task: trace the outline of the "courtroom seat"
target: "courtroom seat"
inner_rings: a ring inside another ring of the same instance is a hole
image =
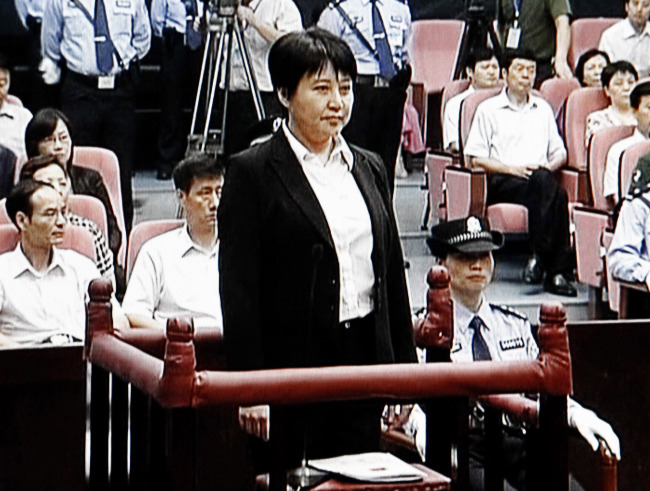
[[[578,170],[583,170],[587,168],[587,148],[585,139],[586,127],[586,120],[588,115],[595,111],[604,109],[609,105],[609,101],[601,88],[593,87],[584,87],[576,90],[569,95],[566,102],[565,117],[565,139],[568,155],[567,165]]]
[[[108,149],[97,147],[93,147],[75,146],[73,153],[73,165],[88,168],[99,172],[108,193],[122,238],[119,251],[115,259],[117,264],[121,265],[125,265],[127,239],[125,221],[122,202],[122,194],[120,176],[119,162],[115,153]]]
[[[445,107],[448,101],[455,96],[463,92],[468,89],[471,83],[470,79],[460,79],[458,80],[453,80],[444,85],[442,92],[440,118],[441,124],[444,124],[444,113]]]
[[[628,193],[630,182],[638,161],[641,157],[650,152],[650,140],[646,140],[635,144],[627,149],[621,154],[618,175],[618,200],[621,201]]]
[[[619,18],[601,17],[595,18],[582,18],[574,20],[571,24],[571,40],[568,53],[568,62],[572,69],[574,69],[581,54],[587,51],[598,47],[602,33],[608,28],[622,19]]]
[[[566,101],[570,94],[581,87],[577,79],[573,78],[569,79],[553,78],[544,81],[540,87],[540,92],[542,96],[551,106],[553,110],[560,134],[564,137],[565,129],[564,109]]]
[[[142,246],[146,241],[155,236],[160,235],[168,231],[178,228],[186,222],[180,219],[168,219],[166,220],[158,220],[144,221],[134,226],[130,233],[126,258],[126,271],[127,283],[130,276],[137,256]]]

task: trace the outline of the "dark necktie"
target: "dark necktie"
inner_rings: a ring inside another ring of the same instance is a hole
[[[114,48],[110,36],[104,2],[103,0],[95,0],[95,5],[94,30],[97,64],[99,71],[105,74],[110,72],[114,65],[113,58],[113,54]]]
[[[483,321],[478,316],[474,316],[468,327],[474,331],[472,342],[472,351],[474,360],[477,361],[491,360],[492,359],[486,342],[481,332],[481,329],[484,325]]]
[[[375,45],[379,60],[380,75],[387,79],[391,79],[396,73],[395,67],[393,61],[391,51],[383,21],[377,5],[377,0],[371,0],[372,4],[373,38],[374,36]]]

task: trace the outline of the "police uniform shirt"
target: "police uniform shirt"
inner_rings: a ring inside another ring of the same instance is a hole
[[[400,68],[408,58],[408,45],[410,33],[411,17],[408,5],[397,0],[376,0],[384,24],[394,61]],[[344,39],[350,47],[355,57],[357,64],[358,73],[362,75],[376,75],[380,73],[378,61],[365,45],[360,41],[358,37],[336,8],[330,4],[323,12],[318,22],[318,27],[325,29]],[[372,17],[372,2],[368,0],[344,0],[340,6],[367,40],[374,46],[373,24]]]
[[[27,21],[27,17],[32,17],[40,21],[42,19],[45,2],[45,0],[15,0],[15,7],[19,17],[24,26],[28,28]]]
[[[181,34],[185,33],[187,21],[187,14],[185,4],[182,0],[152,0],[150,9],[151,11],[151,23],[154,36],[162,37],[163,29],[170,28],[175,30]],[[203,2],[197,2],[197,6],[201,7]]]
[[[490,304],[483,298],[477,312],[472,311],[458,301],[454,302],[454,338],[451,353],[452,361],[473,362],[472,341],[475,331],[468,326],[476,314],[483,322],[484,326],[481,331],[494,361],[523,361],[537,358],[539,350],[533,337],[530,324],[526,316],[506,307]]]
[[[94,26],[79,7],[71,0],[48,0],[43,19],[41,39],[44,55],[57,63],[63,58],[70,70],[79,74],[90,76],[99,76],[94,45]],[[104,0],[108,25],[111,39],[126,69],[133,58],[142,59],[150,49],[151,29],[147,8],[144,0]],[[93,17],[96,5],[94,0],[79,0]],[[123,70],[114,55],[114,65],[110,74],[116,74]]]

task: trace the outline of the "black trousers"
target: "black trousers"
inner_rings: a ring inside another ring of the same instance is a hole
[[[524,205],[528,210],[528,223],[531,245],[534,253],[539,255],[548,274],[552,275],[570,272],[575,264],[575,258],[570,244],[568,206],[568,199],[566,193],[559,185],[553,173],[546,169],[537,169],[529,179],[502,174],[491,175],[488,181],[488,194],[487,199],[488,205],[498,203],[514,203]]]
[[[101,90],[87,86],[64,73],[61,88],[61,109],[72,120],[74,144],[78,146],[96,146],[108,148],[116,154],[119,160],[124,215],[127,232],[131,229],[133,214],[132,185],[131,177],[135,151],[136,123],[133,82],[127,81],[113,90]]]
[[[388,87],[376,88],[369,85],[356,84],[355,89],[355,99],[351,119],[342,134],[348,142],[377,153],[381,156],[386,170],[390,189],[393,190],[396,161],[401,139],[404,106],[406,98],[406,92],[402,89]]]
[[[162,86],[161,117],[157,146],[157,169],[161,171],[171,171],[184,156],[187,145],[187,137],[190,127],[189,118],[184,116],[184,109],[188,102],[187,96],[190,90],[194,95],[198,85],[198,73],[201,61],[201,50],[192,51],[184,45],[184,35],[173,29],[165,29],[161,43],[161,66],[160,79]]]

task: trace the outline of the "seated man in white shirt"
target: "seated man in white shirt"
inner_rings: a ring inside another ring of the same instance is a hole
[[[18,157],[26,155],[24,139],[25,131],[27,125],[32,118],[32,113],[26,108],[21,105],[10,103],[8,100],[9,91],[11,84],[11,75],[10,66],[6,57],[0,52],[0,144],[12,151]]]
[[[576,296],[577,292],[568,277],[574,267],[575,259],[570,243],[568,208],[568,199],[565,191],[560,187],[554,174],[566,161],[567,153],[557,128],[554,112],[546,101],[531,94],[536,74],[536,61],[531,52],[523,49],[506,49],[502,62],[502,75],[506,80],[506,88],[500,94],[481,103],[477,109],[464,151],[472,166],[483,168],[488,174],[487,203],[514,203],[524,205],[528,210],[528,228],[533,254],[524,271],[523,278],[526,283],[540,283],[545,271],[544,289],[551,293],[567,296]]]
[[[606,52],[612,62],[623,60],[631,62],[637,70],[640,78],[650,76],[650,58],[648,54],[650,50],[650,26],[648,22],[650,15],[650,0],[625,0],[625,9],[627,17],[609,28],[602,33],[599,45],[599,50]]]
[[[646,140],[650,137],[650,82],[642,82],[635,86],[630,95],[630,105],[637,122],[637,127],[631,136],[613,144],[608,152],[603,179],[603,194],[613,205],[617,203],[619,187],[618,178],[620,163],[620,159],[623,152],[633,145]]]
[[[449,99],[445,105],[443,116],[443,148],[448,151],[455,152],[459,150],[459,124],[461,105],[466,98],[477,90],[492,88],[496,87],[500,79],[500,67],[498,59],[495,54],[493,49],[484,47],[480,47],[469,53],[465,70],[471,83],[467,90]]]
[[[221,305],[219,291],[217,211],[224,179],[224,169],[211,158],[205,155],[196,155],[179,162],[172,175],[177,195],[186,218],[186,225],[153,238],[144,244],[137,257],[123,301],[123,307],[132,327],[164,328],[168,319],[174,317],[193,317],[194,327],[211,327],[222,328]]]
[[[20,232],[20,242],[14,250],[0,255],[0,345],[55,343],[82,341],[85,333],[85,298],[90,281],[100,277],[100,273],[90,259],[73,250],[61,250],[56,247],[62,241],[66,224],[64,199],[51,185],[30,180],[25,180],[16,185],[10,192],[6,201],[7,213]],[[126,318],[121,314],[118,303],[113,300],[113,313],[114,327],[119,328],[127,324]]]

